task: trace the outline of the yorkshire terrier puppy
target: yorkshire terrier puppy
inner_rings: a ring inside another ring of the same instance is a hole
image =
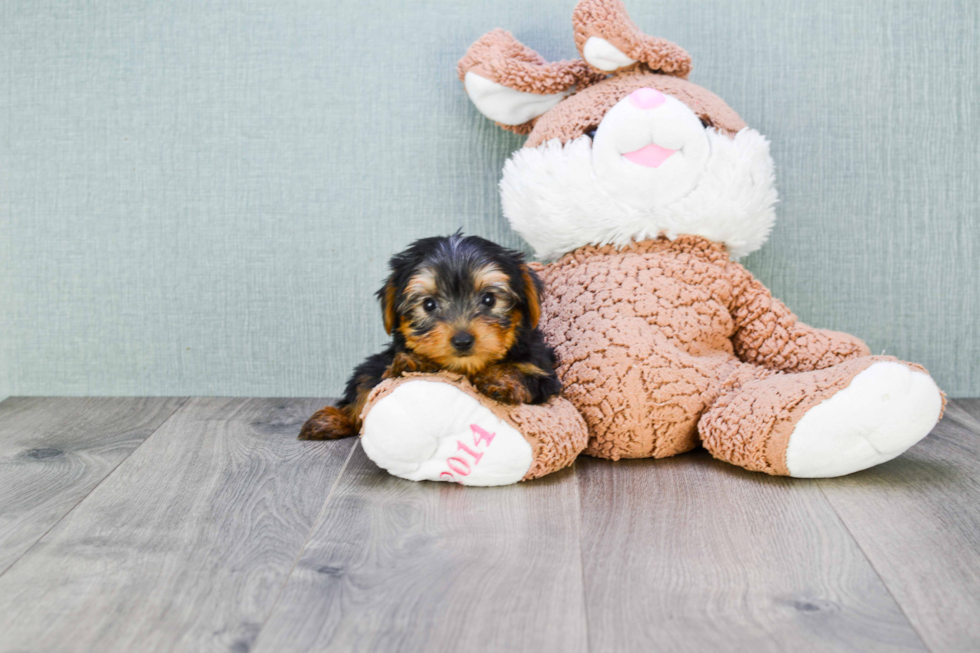
[[[543,284],[525,264],[522,255],[480,237],[457,234],[452,236],[420,239],[390,260],[390,275],[377,295],[382,308],[385,330],[393,337],[389,346],[382,352],[369,357],[354,370],[339,404],[318,410],[303,426],[298,439],[313,440],[334,439],[357,435],[361,426],[359,415],[371,390],[384,379],[398,377],[410,372],[430,373],[445,370],[465,375],[481,393],[502,402],[540,404],[562,389],[555,371],[557,358],[537,328]]]

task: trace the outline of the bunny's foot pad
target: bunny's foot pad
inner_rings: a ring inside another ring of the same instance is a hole
[[[366,455],[379,466],[395,476],[415,481],[426,480],[452,482],[472,486],[492,486],[516,483],[528,474],[534,458],[532,446],[520,432],[496,415],[475,397],[448,383],[413,379],[399,385],[375,403],[365,417],[361,442]]]

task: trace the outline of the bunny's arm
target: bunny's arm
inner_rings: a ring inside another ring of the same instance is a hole
[[[824,369],[853,358],[869,355],[870,351],[863,341],[849,334],[811,327],[803,323],[780,301],[772,297],[770,291],[738,263],[728,263],[728,273],[734,289],[729,309],[735,324],[735,332],[732,338],[735,353],[742,361],[757,364],[773,370],[789,372],[801,372]]]

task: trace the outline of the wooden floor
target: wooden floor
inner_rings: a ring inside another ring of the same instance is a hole
[[[848,477],[822,481],[771,478],[722,464],[699,452],[659,461],[612,462],[581,458],[573,468],[533,483],[487,489],[402,481],[377,470],[354,440],[314,443],[294,439],[303,421],[323,399],[64,399],[12,398],[0,403],[0,651],[234,651],[596,651],[980,651],[980,399],[950,401],[945,418],[929,438],[896,461]]]

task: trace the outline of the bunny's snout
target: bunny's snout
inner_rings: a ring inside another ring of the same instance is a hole
[[[661,92],[652,88],[645,87],[636,90],[629,95],[629,101],[636,107],[643,110],[656,108],[666,102],[666,96]]]

